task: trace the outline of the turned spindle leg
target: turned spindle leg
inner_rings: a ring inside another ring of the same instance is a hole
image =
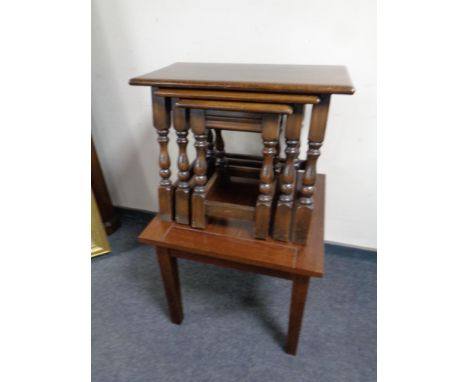
[[[170,221],[173,219],[173,201],[170,165],[170,158],[168,150],[168,144],[169,140],[168,136],[170,124],[170,111],[171,107],[170,102],[170,98],[160,97],[155,95],[155,91],[154,88],[152,92],[153,114],[153,123],[158,133],[158,140],[160,147],[159,162],[161,179],[159,189],[159,216],[161,220]]]
[[[296,205],[296,209],[292,234],[292,240],[296,243],[304,244],[306,242],[312,216],[313,208],[313,197],[315,186],[317,172],[316,167],[317,160],[320,154],[320,148],[324,139],[327,121],[330,99],[330,95],[321,95],[321,102],[313,107],[309,131],[308,142],[307,160],[301,188],[299,201]]]
[[[300,134],[302,125],[304,109],[304,105],[295,105],[294,109],[294,113],[287,118],[285,135],[286,141],[286,150],[285,148],[286,160],[280,178],[280,195],[275,214],[275,220],[273,232],[273,238],[276,240],[289,241],[292,222],[293,207],[296,182],[296,173],[295,162],[299,153],[300,139]]]
[[[255,219],[256,223],[255,228],[255,236],[260,239],[265,239],[268,235],[270,223],[272,201],[274,193],[275,184],[274,183],[274,168],[273,164],[276,151],[279,129],[280,116],[274,115],[264,115],[262,123],[262,136],[264,144],[263,155],[263,163],[260,175],[260,179],[259,194],[256,205]]]
[[[175,219],[177,223],[186,224],[190,224],[190,189],[189,185],[190,173],[190,167],[187,152],[187,147],[188,141],[187,137],[188,133],[187,114],[187,110],[182,108],[174,108],[174,125],[177,137],[177,143],[179,148],[178,163],[178,185],[175,194]]]
[[[274,160],[274,166],[275,176],[279,176],[281,174],[282,166],[280,158],[280,155],[282,151],[281,142],[282,122],[281,122],[279,130],[279,136],[277,141],[276,150],[276,154]],[[285,117],[283,117],[281,121],[283,121]]]
[[[205,125],[205,115],[203,110],[195,109],[191,109],[190,114],[190,125],[195,137],[196,158],[194,166],[195,182],[195,187],[192,196],[192,227],[199,228],[206,228],[205,203],[206,196],[205,187],[207,180],[207,169],[206,152],[208,144],[207,139],[207,135]]]
[[[210,174],[215,165],[215,160],[216,160],[215,156],[214,143],[214,138],[212,129],[208,129],[207,132],[207,147],[206,156],[208,168],[208,173]]]

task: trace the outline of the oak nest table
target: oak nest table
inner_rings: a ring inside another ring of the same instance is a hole
[[[139,236],[139,242],[155,246],[169,309],[171,321],[176,324],[181,324],[183,317],[182,296],[177,262],[178,258],[272,276],[292,280],[292,289],[290,309],[288,335],[285,349],[288,354],[296,355],[302,320],[308,289],[310,277],[322,277],[324,269],[324,207],[325,175],[319,174],[316,181],[315,207],[305,245],[281,242],[269,238],[265,240],[253,239],[250,234],[254,222],[240,220],[211,221],[203,231],[189,226],[161,220],[158,216],[153,219]]]
[[[160,178],[158,189],[160,211],[139,236],[140,242],[155,246],[172,322],[180,325],[183,319],[182,296],[177,262],[179,258],[292,280],[288,335],[285,349],[288,354],[296,354],[310,277],[323,277],[324,259],[324,210],[325,176],[317,173],[316,165],[324,139],[331,96],[335,94],[350,95],[355,92],[345,66],[176,63],[167,67],[130,80],[130,85],[151,87],[153,123],[158,134]],[[242,132],[257,134],[259,141],[258,155],[226,152],[222,134],[225,130],[238,135]],[[177,179],[171,176],[171,159],[168,135],[173,128],[177,137]],[[307,137],[307,158],[300,161],[301,130],[309,126]],[[189,132],[193,133],[196,156],[191,161],[187,152]],[[304,121],[306,105],[312,106],[310,122]],[[285,147],[280,144],[283,130]]]

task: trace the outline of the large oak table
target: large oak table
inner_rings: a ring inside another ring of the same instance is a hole
[[[257,240],[252,237],[253,222],[236,220],[226,221],[213,221],[203,230],[169,221],[162,221],[159,217],[155,217],[138,237],[140,242],[155,246],[172,322],[180,325],[183,319],[182,300],[177,260],[179,258],[277,277],[292,280],[292,289],[288,333],[285,351],[290,354],[296,354],[310,277],[322,277],[324,270],[324,209],[325,175],[318,174],[316,183],[315,206],[305,245],[281,242],[270,239],[264,240]]]

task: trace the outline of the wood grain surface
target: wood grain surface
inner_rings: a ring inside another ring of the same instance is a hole
[[[281,242],[268,238],[264,240],[257,240],[252,238],[252,231],[254,227],[254,222],[237,220],[227,221],[220,220],[214,221],[209,220],[204,230],[195,229],[189,226],[163,221],[158,217],[154,218],[139,236],[140,242],[172,250],[213,258],[280,271],[286,274],[322,277],[324,270],[324,207],[325,175],[321,174],[317,176],[315,199],[315,207],[305,245]]]
[[[176,63],[139,77],[132,78],[129,82],[131,85],[150,86],[172,88],[216,89],[248,91],[259,91],[307,94],[354,94],[354,88],[345,66],[297,65],[238,64],[192,63]]]

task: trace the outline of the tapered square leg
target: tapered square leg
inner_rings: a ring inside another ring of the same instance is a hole
[[[290,310],[289,324],[287,341],[285,349],[288,354],[296,355],[302,322],[305,304],[306,301],[309,283],[309,277],[299,276],[295,276],[293,281]]]
[[[159,264],[169,310],[171,321],[176,324],[180,324],[183,319],[183,311],[179,277],[178,270],[177,258],[170,256],[169,250],[161,247],[155,249]]]

